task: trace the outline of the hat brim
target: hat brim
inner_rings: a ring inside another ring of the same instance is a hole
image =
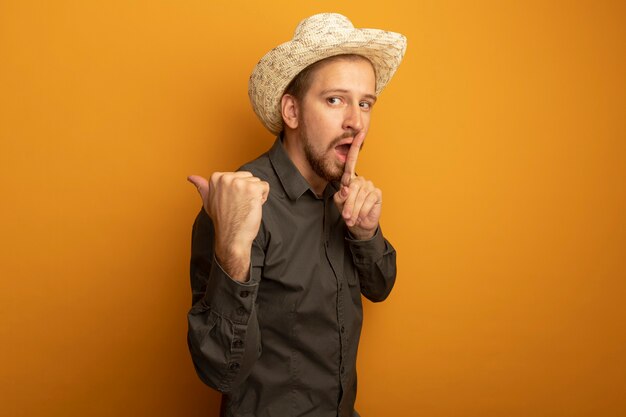
[[[254,111],[267,129],[274,134],[279,134],[284,126],[280,110],[280,102],[286,88],[293,78],[306,67],[323,59],[342,54],[356,54],[368,58],[374,67],[376,75],[376,95],[381,92],[393,76],[401,62],[406,50],[406,39],[402,34],[376,29],[361,29],[353,28],[325,37],[322,42],[312,42],[308,39],[296,39],[286,42],[271,50],[261,59],[252,72],[249,82],[249,95]]]

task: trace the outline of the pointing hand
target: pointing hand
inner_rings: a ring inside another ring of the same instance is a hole
[[[241,281],[247,281],[248,275],[252,242],[258,233],[262,217],[262,206],[268,198],[269,190],[269,184],[254,176],[249,172],[216,172],[211,175],[210,182],[201,176],[191,175],[187,180],[195,185],[202,199],[204,208],[213,221],[215,229],[215,255],[221,266],[232,278]]]

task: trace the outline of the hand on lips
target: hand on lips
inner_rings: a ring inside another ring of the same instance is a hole
[[[345,157],[345,166],[340,189],[334,196],[335,203],[341,212],[342,216],[352,235],[361,240],[372,238],[377,229],[382,207],[382,191],[375,187],[373,183],[360,176],[356,176],[355,169],[359,152],[365,136],[365,132],[359,132],[352,141],[347,139],[334,148],[340,157]]]

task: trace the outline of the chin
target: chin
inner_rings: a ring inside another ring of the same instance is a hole
[[[342,171],[338,170],[330,173],[327,173],[326,178],[327,181],[332,182],[336,182],[341,180],[343,173]]]

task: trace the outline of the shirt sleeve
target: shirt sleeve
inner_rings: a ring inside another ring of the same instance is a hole
[[[229,277],[216,260],[214,252],[214,226],[208,214],[202,209],[195,221],[192,232],[192,250],[190,268],[192,295],[192,307],[188,314],[188,345],[196,372],[202,381],[211,387],[225,394],[241,384],[247,377],[260,354],[260,335],[255,304],[260,278],[260,271],[263,260],[263,251],[256,241],[253,245],[249,281],[241,283]]]
[[[365,297],[374,302],[379,302],[385,300],[391,291],[394,285],[396,276],[396,252],[392,245],[384,238],[380,226],[373,237],[367,240],[359,240],[353,239],[351,235],[346,238],[359,279],[361,292]]]

